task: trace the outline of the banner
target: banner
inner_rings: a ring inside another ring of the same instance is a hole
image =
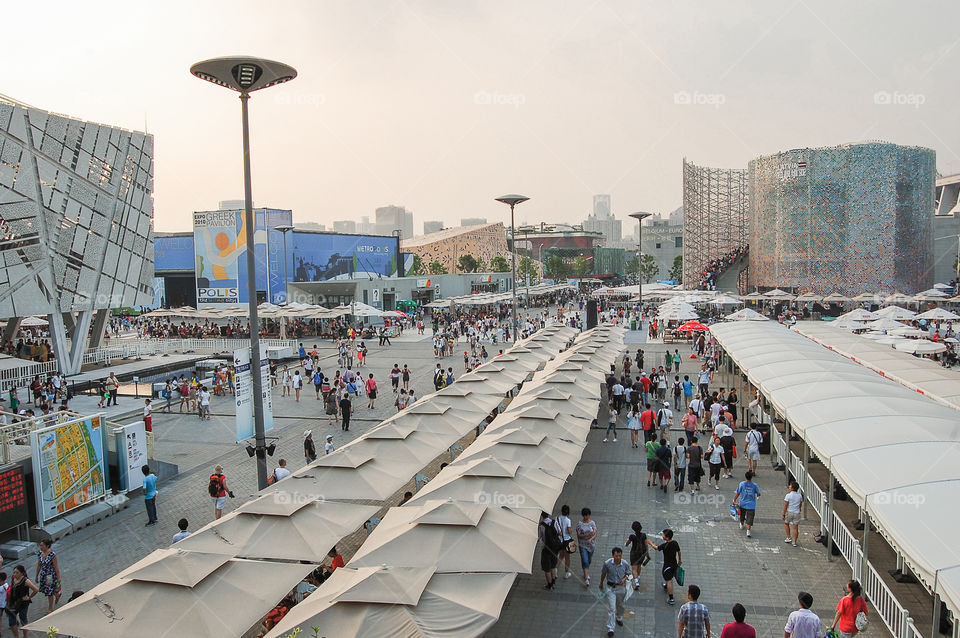
[[[236,439],[237,443],[255,436],[255,427],[253,415],[253,392],[251,366],[251,348],[235,349],[234,354],[236,421]],[[269,361],[264,344],[260,346],[261,376],[264,431],[267,432],[273,429],[272,394],[271,390]]]
[[[141,467],[148,462],[146,433],[143,421],[139,421],[124,426],[115,431],[118,457],[118,465],[121,476],[121,483],[127,493],[141,487],[143,478]]]
[[[105,495],[103,427],[102,414],[69,421],[65,423],[31,432],[31,447],[38,519],[41,524],[97,499]]]

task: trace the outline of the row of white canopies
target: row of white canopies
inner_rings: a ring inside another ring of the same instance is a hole
[[[426,308],[448,308],[452,305],[475,306],[493,305],[512,302],[512,291],[504,293],[481,293],[457,296],[436,300],[426,304]],[[517,298],[544,296],[571,288],[568,284],[539,284],[528,287],[517,287]]]
[[[405,313],[394,311],[384,311],[364,303],[360,302],[330,308],[296,302],[279,305],[263,303],[258,306],[258,318],[269,318],[331,319],[348,315],[358,317],[394,317],[405,316]],[[202,307],[197,309],[188,306],[150,311],[141,316],[145,318],[184,318],[223,319],[249,317],[249,309],[241,304],[221,307]]]
[[[956,617],[960,612],[960,555],[951,532],[957,524],[956,495],[960,487],[960,420],[955,409],[942,405],[774,322],[760,323],[722,323],[711,326],[711,332],[732,359],[818,457],[904,559],[914,574],[951,609]]]
[[[440,391],[427,396],[354,441],[262,491],[258,497],[165,550],[157,551],[45,618],[34,629],[40,631],[53,624],[66,634],[88,637],[127,636],[152,623],[184,637],[243,635],[323,559],[330,547],[357,530],[430,463],[476,427],[503,403],[504,397],[570,344],[576,332],[568,328],[549,326]],[[339,587],[335,595],[322,601],[330,605],[347,601],[339,609],[358,609],[353,603],[365,603],[375,615],[381,605],[409,618],[402,628],[430,622],[439,604],[448,620],[468,616],[491,625],[517,571],[486,558],[501,568],[494,574],[454,576],[432,566],[433,554],[417,547],[427,566],[408,566],[400,559],[387,570],[369,566],[350,568],[328,582]],[[450,508],[432,509],[410,525],[435,525],[451,543],[469,535],[468,548],[479,539],[476,529],[444,524]],[[554,459],[568,466],[573,457],[568,446],[566,456],[551,452],[564,444],[552,441],[543,447],[544,464]],[[499,529],[506,514],[492,508],[479,514],[492,520],[483,533]],[[502,444],[509,445],[525,436],[504,428]],[[523,547],[503,551],[503,562],[525,556]],[[363,635],[362,631],[350,634],[348,624],[327,635]],[[471,446],[457,463],[482,455]],[[529,399],[523,418],[538,418]],[[472,468],[464,474],[489,478],[482,469]],[[381,553],[373,552],[373,565],[381,565]],[[378,538],[391,526],[387,515]],[[542,401],[550,400],[537,394],[537,409],[542,411]],[[402,524],[395,531],[402,538],[408,530]],[[581,404],[569,393],[570,406]],[[421,600],[427,611],[415,609]],[[521,563],[529,570],[530,559]],[[319,604],[321,597],[307,599]]]
[[[804,293],[797,295],[778,289],[762,293],[756,292],[745,295],[739,295],[714,291],[688,290],[676,286],[654,283],[643,285],[643,301],[655,300],[678,299],[692,304],[699,303],[721,306],[742,304],[747,301],[758,302],[794,301],[801,302],[840,303],[854,302],[880,304],[904,304],[928,302],[960,303],[960,295],[951,296],[951,287],[945,284],[938,284],[932,288],[913,295],[907,295],[901,292],[885,293],[863,293],[852,297],[836,293],[821,295],[810,293]],[[602,287],[592,292],[593,296],[601,298],[626,298],[631,302],[640,302],[638,285],[615,287]]]
[[[565,483],[580,461],[592,420],[596,419],[604,372],[623,349],[622,329],[600,328],[581,335],[573,346],[545,365],[467,450],[405,505],[391,509],[351,560],[267,634],[268,638],[278,638],[297,628],[320,628],[319,635],[420,637],[425,636],[469,637],[482,635],[496,620],[517,573],[531,573],[540,510],[552,511]],[[365,588],[371,592],[363,599],[357,592]]]

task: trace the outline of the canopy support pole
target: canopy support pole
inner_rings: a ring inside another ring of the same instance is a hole
[[[941,613],[941,600],[938,594],[934,591],[933,598],[933,607],[932,622],[930,636],[937,636],[939,633],[939,621]]]
[[[807,492],[807,481],[809,478],[809,448],[805,439],[803,445],[803,463],[804,477],[805,479],[802,486],[802,491]],[[804,498],[802,501],[802,516],[803,520],[808,520],[808,501]]]
[[[863,583],[868,573],[868,562],[869,540],[871,527],[871,523],[869,513],[864,509],[864,533],[862,543],[862,560],[860,564],[860,575],[854,574],[854,577]]]
[[[828,561],[832,562],[833,558],[831,546],[832,540],[832,520],[834,509],[834,502],[835,480],[834,476],[831,471],[829,478],[828,489],[828,503],[826,517],[823,522],[826,527],[826,537],[827,557]]]
[[[792,437],[791,432],[792,429],[789,420],[784,419],[785,431],[785,444],[784,457],[785,455],[784,463],[786,468],[785,475],[785,482],[787,486],[789,486],[790,478],[790,474],[791,442]],[[771,426],[772,431],[775,426],[772,421]],[[798,477],[794,477],[795,481]]]

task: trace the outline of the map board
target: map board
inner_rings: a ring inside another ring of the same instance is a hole
[[[101,414],[68,421],[64,423],[31,432],[31,448],[33,460],[33,471],[38,519],[41,524],[97,499],[105,496],[103,420]]]

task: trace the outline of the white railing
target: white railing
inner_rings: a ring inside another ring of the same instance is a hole
[[[921,634],[914,625],[908,611],[902,606],[870,563],[867,564],[867,573],[860,579],[866,595],[877,611],[879,616],[894,636],[901,638],[921,638]]]
[[[14,386],[21,387],[27,386],[33,381],[34,377],[38,375],[45,380],[47,376],[58,370],[57,361],[49,361],[45,362],[35,362],[6,369],[0,371],[0,384],[5,391]]]
[[[249,346],[249,339],[213,338],[209,339],[195,338],[173,338],[169,339],[144,339],[100,347],[86,351],[83,361],[84,364],[109,364],[115,359],[125,359],[176,352],[183,353],[189,352],[202,353],[228,353],[236,349]],[[296,353],[297,341],[292,339],[262,339],[261,343],[268,348],[288,349],[290,354]],[[53,363],[53,371],[57,368]]]
[[[783,437],[776,428],[775,425],[771,424],[770,432],[771,442],[773,447],[777,454],[777,459],[779,463],[786,463],[786,457],[784,451],[786,448],[786,442]]]
[[[837,547],[841,554],[851,567],[853,573],[852,577],[857,580],[861,580],[860,576],[862,561],[862,552],[859,542],[846,526],[835,511],[832,513],[831,540]]]
[[[28,418],[10,413],[4,413],[5,417],[12,422],[5,425],[0,425],[0,462],[7,463],[12,462],[12,445],[30,446],[30,433],[35,430],[84,416],[79,413],[67,410],[54,412],[48,415],[41,415]]]

